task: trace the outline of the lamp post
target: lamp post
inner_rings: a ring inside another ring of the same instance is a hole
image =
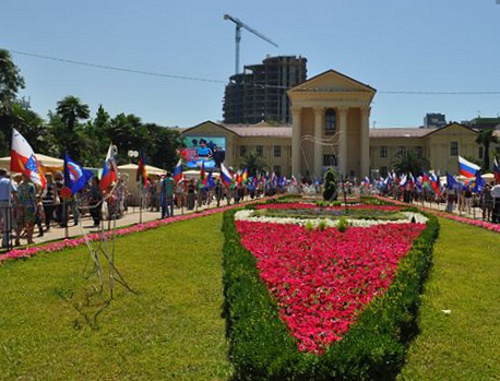
[[[137,158],[139,156],[139,152],[134,150],[129,150],[127,153],[127,154],[129,158],[129,162],[131,165],[132,161],[132,158]]]

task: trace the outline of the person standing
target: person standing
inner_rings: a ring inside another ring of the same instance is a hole
[[[24,227],[27,235],[27,243],[30,244],[34,243],[33,238],[33,231],[36,218],[37,197],[35,185],[31,182],[27,176],[23,175],[23,179],[18,188],[18,196],[20,205],[22,209],[22,213],[19,215],[18,224],[18,232],[16,241],[16,245],[20,245],[19,239],[22,228]]]
[[[162,182],[161,187],[161,218],[170,217],[174,215],[174,211],[173,207],[174,201],[174,191],[175,185],[170,172],[168,172],[165,178]]]
[[[42,202],[44,211],[45,219],[46,231],[49,232],[51,223],[53,217],[55,205],[59,204],[58,196],[55,187],[52,174],[50,172],[45,174],[47,182],[46,187],[44,191],[42,198]]]
[[[220,207],[220,202],[224,195],[224,192],[222,183],[220,179],[221,178],[217,179],[215,187],[215,196],[217,204],[217,207]]]
[[[94,223],[94,227],[100,227],[101,215],[102,199],[103,197],[100,188],[99,183],[99,179],[95,175],[92,179],[92,186],[90,192],[90,200],[89,205],[90,213],[93,219]]]
[[[11,179],[7,177],[7,172],[5,168],[0,168],[0,224],[2,235],[2,247],[6,248],[9,247],[9,237],[11,228],[12,214],[11,210],[12,204],[12,198],[17,190],[15,183]]]
[[[500,182],[497,182],[495,186],[493,186],[490,192],[493,199],[493,205],[492,222],[495,223],[500,223]]]

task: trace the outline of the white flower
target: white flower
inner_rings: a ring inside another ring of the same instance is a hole
[[[309,223],[311,223],[313,227],[317,227],[322,222],[326,224],[326,227],[336,227],[338,223],[339,219],[319,218],[314,219],[295,217],[272,217],[261,215],[255,215],[253,210],[240,210],[235,215],[235,219],[253,222],[288,224],[294,224],[304,226]],[[396,224],[411,223],[413,218],[416,223],[427,223],[428,218],[419,213],[409,212],[401,212],[404,216],[404,218],[393,220],[361,219],[346,218],[349,226],[360,227],[367,227],[384,224]]]

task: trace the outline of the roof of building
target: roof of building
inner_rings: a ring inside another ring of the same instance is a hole
[[[370,129],[370,137],[373,138],[419,138],[424,136],[430,132],[430,129],[426,129],[415,127],[411,128],[382,128]]]
[[[265,122],[261,122],[256,124],[224,124],[207,121],[190,128],[183,129],[179,129],[181,133],[185,133],[207,123],[211,123],[223,129],[233,133],[241,137],[269,137],[292,138],[292,127],[288,125],[273,126]],[[426,129],[418,127],[394,128],[374,128],[370,129],[370,138],[422,138],[442,130],[453,125],[457,125],[473,132],[477,133],[477,130],[468,127],[454,122],[440,128],[428,128]],[[500,130],[495,130],[494,135],[500,138]]]

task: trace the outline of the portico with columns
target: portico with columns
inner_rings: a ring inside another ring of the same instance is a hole
[[[304,177],[317,178],[321,176],[324,167],[333,166],[338,167],[339,175],[343,178],[347,176],[361,178],[369,176],[370,166],[369,120],[371,103],[376,92],[374,88],[344,75],[333,70],[329,70],[314,77],[292,88],[287,92],[292,104],[292,174],[298,178]]]

